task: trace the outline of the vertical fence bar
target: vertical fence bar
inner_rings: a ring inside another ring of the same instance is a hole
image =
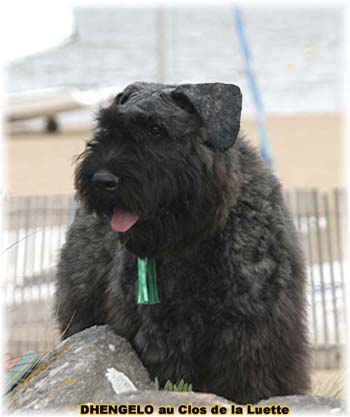
[[[336,189],[333,194],[334,200],[335,212],[335,216],[336,230],[335,228],[336,238],[337,258],[339,263],[339,267],[341,283],[342,303],[344,311],[345,310],[346,303],[345,296],[344,270],[343,261],[344,263],[343,244],[342,237],[343,237],[341,225],[342,215],[342,208],[340,201],[340,190]],[[344,312],[344,316],[346,318],[345,311]],[[344,216],[346,215],[344,210]]]
[[[11,216],[11,223],[9,226],[10,229],[14,231],[13,236],[12,249],[14,253],[13,260],[13,281],[15,290],[15,294],[16,294],[18,282],[18,263],[19,245],[21,225],[21,206],[23,199],[21,198],[16,198],[14,206],[15,208],[14,212],[14,216]]]
[[[296,196],[296,216],[298,232],[300,240],[301,241],[302,236],[301,217],[301,191],[297,189],[295,194]]]
[[[13,206],[11,203],[11,209],[14,211],[9,215],[9,219],[10,243],[11,243],[10,247],[11,255],[10,260],[12,268],[12,272],[13,292],[13,303],[11,306],[11,311],[16,310],[21,296],[17,289],[19,285],[18,280],[18,256],[19,252],[20,228],[20,215],[21,199],[19,198],[14,201]],[[10,326],[10,339],[12,342],[10,347],[16,355],[19,349],[17,341],[15,342],[17,335],[17,326],[16,326],[18,318],[17,313],[15,317],[12,313],[11,317],[16,324],[14,326]]]
[[[291,192],[287,191],[284,193],[285,199],[285,201],[288,208],[291,213],[292,213],[291,200],[290,193]]]
[[[60,213],[58,225],[58,249],[60,249],[62,245],[63,241],[64,233],[63,227],[65,223],[66,213],[67,213],[68,201],[68,197],[62,196],[60,206]]]
[[[36,234],[35,257],[36,264],[35,271],[35,284],[39,287],[37,288],[38,298],[39,302],[42,298],[41,283],[41,266],[42,246],[43,234],[42,219],[43,201],[43,197],[39,196],[41,197],[37,197],[36,225]]]
[[[49,233],[50,237],[48,242],[47,245],[48,249],[47,268],[47,273],[49,277],[49,278],[50,283],[52,278],[51,271],[51,266],[53,258],[53,254],[55,237],[55,233],[54,226],[56,221],[57,207],[57,203],[56,196],[51,196],[49,200],[48,217],[48,221]]]
[[[24,319],[24,334],[23,345],[25,350],[29,349],[29,336],[31,332],[29,328],[30,318],[31,312],[29,311],[28,304],[29,288],[28,284],[29,270],[29,256],[28,256],[30,249],[30,228],[32,208],[32,201],[31,197],[26,197],[24,200],[24,208],[23,215],[25,220],[24,225],[24,237],[23,242],[24,246],[23,269],[23,276],[22,287],[23,295],[22,304]]]
[[[27,277],[28,263],[28,248],[29,230],[30,226],[31,206],[31,199],[32,198],[28,197],[24,199],[23,211],[24,223],[23,227],[24,229],[24,236],[22,241],[24,246],[23,267],[23,287],[25,286]]]
[[[0,235],[0,247],[2,259],[0,261],[0,272],[2,279],[1,285],[1,289],[3,292],[5,305],[6,305],[8,294],[11,286],[7,278],[8,274],[9,255],[7,249],[6,249],[10,244],[8,226],[7,220],[8,212],[8,202],[5,198],[1,201],[3,202],[2,213],[3,227],[2,232]]]
[[[326,368],[330,367],[329,366],[329,356],[327,351],[329,344],[329,340],[328,319],[326,309],[326,301],[324,273],[323,256],[322,238],[321,234],[320,225],[320,216],[318,200],[318,193],[317,189],[312,191],[313,201],[313,207],[315,219],[316,234],[317,240],[317,248],[321,287],[320,285],[322,308],[323,324],[324,344],[326,352]]]
[[[310,211],[307,202],[309,202],[310,196],[309,192],[304,192],[304,199],[303,197],[304,205],[304,212],[306,227],[306,241],[307,253],[309,268],[311,291],[312,312],[313,328],[313,342],[316,348],[318,347],[318,330],[316,309],[315,288],[314,265],[313,253],[312,242],[311,230]]]
[[[16,306],[17,311],[16,318],[17,330],[15,334],[16,342],[18,351],[25,350],[25,345],[23,342],[24,337],[25,339],[26,332],[24,328],[25,318],[25,312],[23,308],[24,300],[24,292],[23,288],[24,284],[24,258],[23,251],[25,254],[25,246],[26,242],[25,235],[26,231],[25,226],[26,219],[25,218],[25,213],[26,201],[23,196],[19,201],[19,209],[17,214],[18,218],[19,238],[18,242],[15,243],[18,248],[16,263],[16,277],[17,283],[16,288],[16,292],[18,295],[18,300]],[[20,328],[21,332],[17,329]]]
[[[26,327],[28,331],[26,341],[27,345],[27,349],[31,350],[35,349],[35,343],[37,336],[35,321],[36,321],[35,308],[34,302],[35,296],[35,275],[34,271],[35,255],[35,249],[36,229],[35,227],[36,221],[37,201],[35,196],[28,196],[26,200],[29,200],[29,216],[27,238],[27,259],[25,277],[25,299],[24,303],[26,311]]]
[[[16,349],[11,342],[14,337],[14,331],[13,326],[10,325],[10,317],[11,311],[16,307],[16,260],[17,258],[16,253],[18,249],[17,245],[12,246],[19,237],[19,233],[18,229],[14,224],[13,213],[16,213],[18,201],[11,199],[7,201],[6,208],[6,229],[8,238],[7,239],[6,253],[7,255],[6,259],[7,263],[6,268],[6,275],[3,277],[6,281],[7,287],[12,294],[8,296],[9,303],[6,307],[5,321],[7,329],[8,339],[6,346],[6,349],[15,353],[16,353]]]
[[[48,237],[46,245],[46,267],[44,273],[45,279],[46,293],[46,297],[48,296],[50,287],[54,277],[51,272],[52,258],[53,247],[54,233],[54,229],[53,225],[55,224],[56,220],[56,196],[50,196],[47,201],[46,222],[46,230],[48,234]],[[49,350],[49,341],[46,339],[42,341],[42,346],[44,350]]]
[[[45,273],[45,262],[46,260],[45,255],[47,251],[47,233],[48,219],[49,215],[48,213],[49,197],[45,195],[43,203],[43,221],[42,228],[43,226],[42,234],[43,232],[42,240],[41,261],[41,275],[42,279],[41,280],[43,286],[47,283],[47,277]]]
[[[338,318],[338,312],[336,298],[336,287],[334,269],[334,261],[332,247],[331,219],[329,207],[328,195],[325,192],[323,195],[324,213],[326,221],[326,237],[328,256],[328,261],[330,266],[329,271],[330,269],[331,287],[332,300],[333,314],[333,319],[335,338],[335,342],[338,347],[339,343],[339,339]]]
[[[73,221],[75,216],[76,210],[76,205],[74,197],[70,197],[69,199],[68,214],[68,224],[70,225]]]
[[[32,302],[35,307],[35,311],[36,319],[34,324],[36,336],[33,342],[33,349],[38,352],[40,351],[40,325],[42,321],[42,306],[44,302],[41,289],[42,285],[41,281],[40,270],[39,271],[35,268],[37,263],[40,267],[40,258],[41,254],[40,252],[42,235],[41,230],[42,232],[41,222],[42,224],[42,197],[37,196],[35,200],[36,201],[35,208],[35,224],[34,224],[36,232],[35,235],[35,264],[33,278],[33,294],[35,289],[36,296],[32,298]]]

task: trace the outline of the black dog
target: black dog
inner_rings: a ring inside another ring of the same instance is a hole
[[[98,123],[94,136],[81,156],[76,173],[77,197],[81,204],[67,237],[58,267],[56,310],[61,330],[65,337],[96,324],[110,324],[118,334],[126,337],[135,348],[152,378],[157,377],[163,385],[168,379],[175,383],[182,378],[193,385],[194,390],[215,393],[239,403],[255,402],[265,397],[304,393],[308,386],[308,346],[306,336],[304,301],[304,265],[295,230],[284,203],[279,182],[264,164],[255,150],[238,134],[240,126],[241,94],[238,87],[224,84],[172,85],[134,83],[118,94],[113,104],[99,112]],[[145,257],[156,269],[160,303],[151,305],[137,304],[138,262]]]

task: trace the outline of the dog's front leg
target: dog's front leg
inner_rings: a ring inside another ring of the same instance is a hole
[[[198,384],[198,377],[197,366],[190,350],[190,343],[182,343],[181,338],[174,339],[173,335],[162,334],[159,328],[153,323],[149,323],[147,327],[141,326],[132,342],[133,346],[137,352],[144,365],[148,371],[152,380],[158,379],[160,386],[163,387],[168,380],[174,384],[179,383],[182,379],[186,382],[192,385],[194,390]]]

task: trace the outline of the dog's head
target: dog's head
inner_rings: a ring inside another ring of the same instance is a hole
[[[240,125],[241,93],[237,86],[225,84],[189,84],[176,86],[146,83],[134,83],[117,96],[110,106],[99,111],[97,127],[94,136],[81,156],[76,172],[76,182],[77,196],[87,209],[108,220],[127,248],[140,257],[154,257],[161,254],[178,252],[202,240],[217,228],[229,206],[235,201],[235,185],[230,176],[232,161],[231,149],[237,137]]]

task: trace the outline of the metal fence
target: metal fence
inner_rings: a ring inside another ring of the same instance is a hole
[[[74,215],[74,202],[72,196],[53,196],[23,197],[12,198],[4,202],[6,226],[2,235],[3,259],[3,289],[6,308],[7,350],[14,354],[19,354],[31,350],[44,353],[56,344],[59,336],[52,312],[53,302],[55,267],[59,250],[64,242],[67,228]],[[346,198],[344,190],[336,190],[331,193],[320,193],[316,190],[298,190],[286,193],[286,200],[292,213],[301,238],[307,263],[309,328],[313,351],[314,366],[325,368],[337,368],[342,366],[342,351],[346,342],[345,301],[344,282],[346,278],[345,274],[344,233],[348,228],[346,213]]]
[[[345,252],[346,242],[348,226],[345,191],[337,189],[330,193],[321,193],[316,190],[298,190],[286,193],[286,200],[294,219],[302,244],[306,260],[308,283],[307,291],[309,328],[313,351],[314,366],[329,368],[338,368],[344,366],[342,362],[342,356],[347,338],[345,283],[346,259]]]

